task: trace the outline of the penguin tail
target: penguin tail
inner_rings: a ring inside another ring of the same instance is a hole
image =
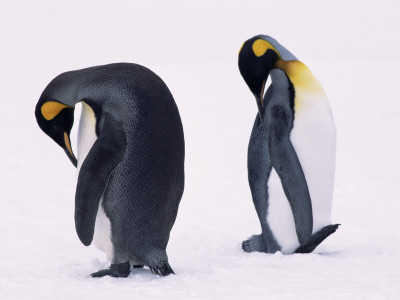
[[[154,267],[149,267],[152,273],[161,276],[167,276],[171,274],[175,274],[173,270],[169,264],[168,261],[165,261],[159,264]]]
[[[296,249],[297,250],[293,253],[310,253],[320,244],[329,236],[335,232],[338,228],[340,224],[337,224],[333,225],[329,225],[322,228],[322,229],[311,236],[309,241],[304,245],[303,245]]]
[[[249,239],[242,242],[242,249],[246,252],[250,253],[251,252],[266,252],[267,248],[263,239],[262,235],[254,235],[249,238]]]

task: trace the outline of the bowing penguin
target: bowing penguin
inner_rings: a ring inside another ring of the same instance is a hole
[[[184,190],[184,138],[182,125],[177,106],[166,84],[154,73],[141,65],[126,63],[117,63],[67,72],[58,76],[50,82],[41,95],[36,107],[35,114],[38,124],[43,131],[62,147],[74,166],[78,168],[78,177],[75,199],[75,221],[76,231],[81,242],[86,246],[92,243],[105,252],[111,263],[110,268],[93,273],[91,277],[101,277],[107,275],[115,277],[127,277],[130,272],[130,265],[137,267],[148,266],[153,273],[164,276],[174,273],[168,261],[166,249],[170,233],[176,218],[179,204]],[[78,154],[76,159],[71,146],[70,133],[74,120],[74,108],[79,101],[82,105],[78,136]]]
[[[240,73],[256,99],[258,111],[251,135],[248,150],[248,177],[254,205],[261,224],[262,233],[242,242],[242,249],[247,252],[254,251],[272,253],[279,251],[286,254],[312,252],[323,240],[337,230],[339,224],[331,225],[331,213],[335,166],[335,154],[336,134],[334,120],[328,100],[321,86],[310,70],[291,53],[274,39],[265,35],[258,35],[244,42],[240,50],[238,61]],[[271,82],[264,96],[266,81],[270,75]]]

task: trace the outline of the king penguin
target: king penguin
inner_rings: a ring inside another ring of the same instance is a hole
[[[291,53],[270,36],[258,35],[244,42],[239,52],[238,64],[241,75],[255,97],[258,109],[248,148],[248,178],[254,205],[263,230],[260,235],[255,235],[241,244],[245,252],[259,252],[274,253],[279,251],[285,254],[312,252],[323,240],[336,231],[339,225],[331,225],[331,211],[334,179],[336,134],[334,120],[328,100],[321,86],[310,70]],[[271,82],[264,96],[265,84],[270,75]]]
[[[35,114],[39,127],[58,144],[62,147],[73,164],[78,170],[78,177],[75,199],[75,225],[77,234],[82,243],[87,246],[93,242],[99,249],[104,251],[111,262],[110,268],[93,273],[91,277],[101,277],[107,275],[114,277],[128,277],[131,265],[138,267],[148,266],[153,273],[162,276],[174,273],[168,261],[166,249],[171,229],[176,219],[178,208],[184,189],[184,140],[183,129],[178,109],[173,97],[165,83],[154,73],[141,65],[126,63],[117,63],[67,72],[58,76],[50,82],[41,95],[35,110]],[[72,150],[70,139],[70,133],[74,120],[74,108],[78,102],[83,103],[78,134],[78,154],[77,159]]]

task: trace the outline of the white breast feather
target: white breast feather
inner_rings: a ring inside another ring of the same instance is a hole
[[[81,116],[79,124],[78,137],[78,167],[77,165],[78,174],[83,163],[90,150],[97,139],[97,136],[95,131],[96,125],[96,120],[94,112],[91,107],[84,102],[82,102],[82,107]],[[96,217],[95,230],[93,238],[93,242],[98,248],[106,253],[108,259],[112,262],[113,252],[113,246],[111,240],[111,226],[110,221],[104,212],[102,204],[103,198],[101,198],[98,212]]]
[[[331,224],[331,212],[335,163],[335,153],[336,135],[333,117],[328,101],[324,93],[315,93],[298,89],[296,92],[296,100],[298,104],[296,107],[294,123],[290,138],[298,157],[305,175],[309,189],[312,202],[313,214],[313,233],[317,232],[323,227]],[[269,206],[267,216],[267,220],[276,239],[282,248],[282,253],[292,253],[299,245],[296,233],[292,212],[277,173],[273,169],[268,183],[269,189]]]

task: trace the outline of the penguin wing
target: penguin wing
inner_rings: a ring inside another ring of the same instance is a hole
[[[289,202],[293,213],[297,236],[300,244],[303,245],[307,243],[312,234],[313,222],[312,205],[307,183],[303,170],[295,150],[290,140],[290,132],[293,121],[293,113],[288,106],[280,105],[274,105],[271,109],[271,115],[269,119],[269,148],[272,165],[280,178],[284,191]]]
[[[121,121],[112,113],[104,110],[104,123],[98,138],[93,145],[83,163],[79,173],[75,199],[75,225],[78,236],[84,245],[87,246],[91,244],[93,238],[95,222],[100,200],[105,190],[108,181],[114,170],[121,161],[126,149],[126,138]]]

